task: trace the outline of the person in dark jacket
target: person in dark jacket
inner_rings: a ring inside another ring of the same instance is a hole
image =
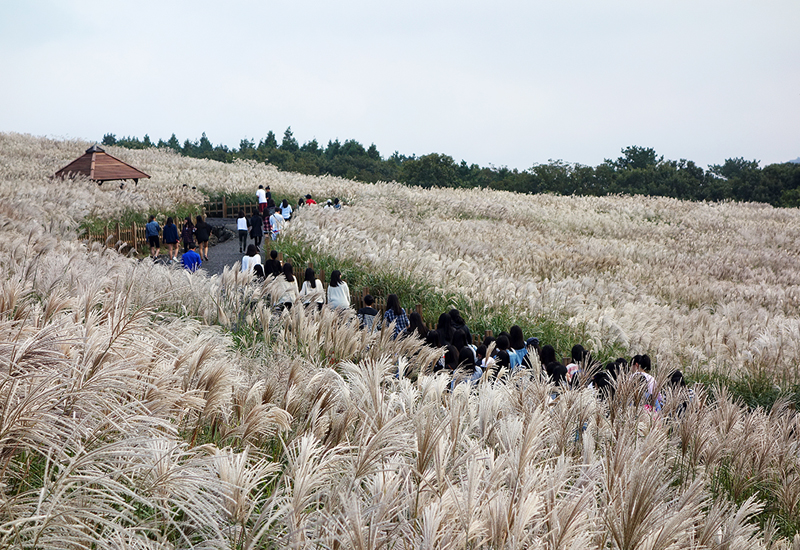
[[[169,257],[168,263],[171,264],[175,261],[177,261],[179,234],[176,224],[174,222],[172,217],[168,217],[163,230],[164,242],[167,246]]]
[[[283,273],[283,268],[281,263],[278,259],[278,253],[275,249],[270,252],[270,259],[264,262],[264,270],[266,276],[272,276],[277,277]]]
[[[473,338],[471,333],[460,313],[457,309],[453,308],[448,313],[452,321],[451,325],[454,332],[460,329],[463,330],[466,336],[468,344],[472,344]]]
[[[208,261],[208,247],[211,231],[211,226],[205,222],[202,216],[198,215],[196,218],[195,235],[198,245],[198,252],[202,260]]]
[[[250,220],[250,235],[254,242],[256,249],[260,249],[261,244],[263,236],[263,218],[258,212],[254,212]]]
[[[194,244],[194,235],[195,229],[194,225],[191,220],[191,218],[187,216],[184,223],[181,233],[181,237],[183,242],[183,253],[188,252],[189,248],[189,244]]]

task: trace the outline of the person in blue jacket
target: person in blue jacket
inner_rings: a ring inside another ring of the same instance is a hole
[[[184,269],[194,273],[200,266],[202,262],[200,255],[194,250],[196,246],[194,242],[190,242],[188,245],[188,249],[182,256],[182,262]]]
[[[157,257],[158,251],[160,247],[159,236],[161,232],[161,228],[156,220],[154,215],[150,215],[149,220],[145,227],[145,232],[149,247],[150,247],[151,256],[154,261]]]

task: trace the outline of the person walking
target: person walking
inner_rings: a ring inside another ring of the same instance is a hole
[[[160,247],[159,236],[161,232],[161,228],[156,220],[154,215],[150,215],[149,220],[145,227],[146,237],[150,248],[151,258],[155,261]]]
[[[283,199],[280,208],[281,214],[286,222],[291,220],[293,210],[291,205],[287,199]]]
[[[250,235],[254,242],[255,248],[260,249],[261,244],[263,236],[263,219],[259,213],[255,212],[250,219]]]
[[[262,216],[267,203],[267,198],[266,191],[263,185],[259,185],[257,192],[256,192],[258,204],[258,211]]]
[[[189,244],[194,244],[194,236],[195,228],[191,218],[187,216],[185,219],[184,224],[182,228],[181,235],[183,243],[183,253],[188,252],[189,248]]]
[[[196,218],[195,233],[195,237],[197,241],[200,255],[204,261],[208,261],[208,249],[211,230],[211,226],[205,222],[202,216],[198,215]]]
[[[238,219],[237,220],[237,230],[238,232],[240,253],[244,253],[246,249],[247,244],[248,230],[248,219],[246,218],[244,210],[240,210]]]
[[[283,231],[286,223],[280,212],[276,210],[269,218],[270,226],[271,238],[274,242],[278,237]]]
[[[179,236],[178,229],[174,222],[172,217],[168,217],[163,230],[164,241],[167,246],[169,258],[167,263],[171,264],[175,261],[177,261],[178,247]]]

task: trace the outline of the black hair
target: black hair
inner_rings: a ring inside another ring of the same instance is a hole
[[[174,224],[173,218],[172,217],[168,217],[166,221],[166,225]]]
[[[281,202],[282,208],[285,208],[289,206],[289,204],[287,199],[283,199],[282,204]]]
[[[335,198],[334,199],[334,204],[339,204],[339,198],[337,197]]]
[[[342,281],[341,278],[341,272],[338,270],[333,270],[331,273],[329,286],[332,287],[338,287]]]
[[[439,331],[440,335],[443,340],[447,342],[451,342],[453,335],[452,320],[450,316],[446,313],[442,313],[439,317],[437,324],[437,331]]]
[[[476,360],[475,354],[471,348],[467,346],[460,347],[459,356],[459,367],[467,368],[474,371],[476,364],[475,358]]]
[[[239,218],[245,217],[245,213],[244,210],[240,210],[239,213]]]
[[[459,329],[453,332],[452,343],[459,350],[469,344],[466,334],[462,329]]]
[[[481,346],[478,346],[475,352],[476,356],[478,357],[485,358],[486,356],[487,350],[487,346],[483,345],[479,345]]]
[[[540,360],[541,364],[545,366],[550,363],[556,362],[556,354],[555,349],[549,344],[542,347],[540,353]]]
[[[686,383],[683,375],[680,370],[676,370],[671,374],[669,382],[670,386],[677,388],[686,387]]]
[[[375,301],[373,296],[369,294],[368,294],[364,296],[363,301],[366,306],[372,306],[372,305]]]
[[[586,355],[586,353],[582,345],[577,344],[572,347],[571,354],[571,358],[575,363],[579,363],[583,361]]]
[[[441,340],[439,332],[436,330],[429,330],[426,336],[426,344],[433,348],[441,348]]]
[[[288,282],[294,282],[295,280],[293,274],[293,267],[291,263],[287,262],[283,265],[283,273],[285,277]]]
[[[151,221],[155,220],[155,215],[150,214],[152,215],[149,216],[149,220]]]
[[[194,226],[194,225],[191,220],[191,218],[187,216],[185,219],[185,227],[193,228]]]
[[[509,341],[508,337],[504,334],[502,334],[497,338],[496,343],[496,345],[499,350],[508,350],[509,348]]]
[[[270,253],[270,257],[274,260],[277,259],[278,255],[278,254],[277,250],[272,249]]]
[[[554,362],[546,364],[545,370],[551,382],[557,385],[561,385],[566,384],[567,370],[565,366],[558,362]]]
[[[194,242],[190,242],[188,245],[188,249],[195,249],[195,244]]]
[[[391,294],[387,296],[386,307],[387,310],[392,310],[395,315],[402,315],[402,308],[398,296],[395,294]]]
[[[414,311],[409,316],[409,325],[407,329],[408,334],[412,334],[416,332],[420,338],[426,338],[428,331],[426,326],[425,326],[421,316],[418,312]]]
[[[649,373],[651,369],[651,361],[650,357],[646,354],[640,357],[639,367],[645,372]]]
[[[487,334],[481,344],[487,347],[493,342],[495,342],[495,338],[493,336],[489,336]]]
[[[456,347],[451,344],[446,346],[445,358],[444,356],[446,367],[452,371],[459,367],[459,353]]]
[[[201,215],[197,215],[196,218],[196,225],[199,226],[204,223],[203,217]]]
[[[304,277],[304,281],[309,282],[311,287],[316,289],[316,279],[314,270],[310,267],[308,267],[305,271]]]
[[[258,252],[258,250],[255,244],[249,244],[246,251],[246,255],[250,257],[254,257]]]
[[[501,368],[503,367],[510,368],[510,358],[508,352],[505,350],[501,350],[497,352],[496,359],[497,366]]]
[[[301,197],[298,202],[298,206],[303,206],[305,203],[305,199]]]
[[[463,318],[461,317],[460,313],[457,309],[453,308],[448,313],[453,323],[453,324],[462,326],[466,324]]]
[[[517,350],[523,349],[526,347],[522,329],[517,325],[510,327],[509,344],[512,349]]]

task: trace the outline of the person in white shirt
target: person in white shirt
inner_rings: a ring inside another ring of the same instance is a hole
[[[237,228],[239,239],[240,249],[240,253],[244,253],[247,245],[247,240],[249,227],[249,223],[244,211],[245,210],[240,210],[239,214],[239,218],[237,220]]]
[[[281,213],[285,221],[289,221],[291,219],[293,210],[287,199],[284,199],[282,202],[280,207]]]
[[[269,220],[271,229],[271,238],[274,242],[283,231],[285,227],[285,221],[281,214],[277,210],[270,216]]]
[[[266,191],[263,186],[264,185],[260,185],[256,193],[258,202],[258,207],[259,213],[263,215],[264,208],[266,207],[267,202],[267,198]]]
[[[341,273],[339,270],[335,270],[331,273],[330,282],[327,291],[327,298],[329,306],[334,309],[339,308],[345,309],[350,307],[350,295],[347,283],[341,279]]]
[[[255,265],[261,265],[261,258],[257,248],[254,244],[248,245],[246,254],[243,257],[241,263],[241,272],[252,272]]]
[[[325,294],[323,286],[320,280],[316,278],[314,268],[307,268],[305,271],[304,281],[300,293],[300,298],[304,305],[308,306],[315,302],[318,310],[321,310],[325,302]]]
[[[285,309],[290,310],[294,302],[298,300],[299,296],[297,282],[293,275],[293,264],[286,262],[283,267],[283,277],[276,278],[276,288],[275,295],[277,296],[276,305],[281,310]]]

